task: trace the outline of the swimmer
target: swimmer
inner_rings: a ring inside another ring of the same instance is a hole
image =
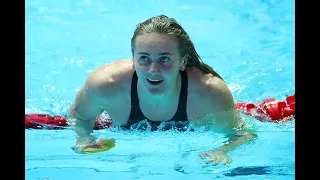
[[[113,126],[122,127],[127,129],[142,121],[147,119],[152,126],[152,130],[157,130],[160,122],[190,122],[195,127],[207,126],[211,131],[223,133],[231,139],[223,146],[213,149],[208,149],[199,155],[204,159],[208,158],[207,162],[213,165],[222,164],[228,164],[233,162],[227,152],[258,137],[252,132],[241,129],[244,122],[239,113],[235,108],[233,97],[222,77],[209,66],[202,61],[196,51],[193,43],[185,31],[175,19],[160,15],[146,20],[137,26],[131,40],[131,46],[132,58],[116,60],[109,64],[99,67],[89,74],[84,84],[77,94],[75,100],[69,109],[66,117],[67,121],[77,135],[77,144],[72,148],[76,152],[82,152],[87,145],[93,143],[97,139],[92,135],[95,118],[106,111],[112,119]]]

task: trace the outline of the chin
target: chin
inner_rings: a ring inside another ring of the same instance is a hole
[[[149,91],[151,95],[156,96],[154,97],[159,97],[163,95],[165,91],[163,90],[165,89],[155,88],[148,88]]]

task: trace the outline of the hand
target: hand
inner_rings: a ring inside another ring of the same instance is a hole
[[[220,150],[216,149],[218,150],[214,150],[206,152],[205,152],[200,155],[202,159],[206,159],[204,158],[208,157],[211,159],[205,163],[208,163],[206,164],[212,163],[213,167],[214,166],[220,163],[220,162],[224,165],[229,164],[233,161],[232,160],[229,156],[226,151],[222,150]]]
[[[72,147],[70,148],[77,153],[79,153],[83,154],[84,152],[83,153],[84,148],[88,146],[88,145],[93,143],[95,142],[97,138],[93,136],[89,135],[91,136],[79,137],[78,136],[77,141],[76,145],[75,145]]]

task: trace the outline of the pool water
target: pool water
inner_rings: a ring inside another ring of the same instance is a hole
[[[286,96],[295,94],[294,1],[254,0],[194,1],[166,0],[162,1],[148,0],[136,1],[98,1],[86,0],[78,1],[66,0],[48,1],[30,0],[26,2],[26,41],[25,64],[26,70],[25,113],[48,113],[52,115],[64,115],[87,76],[96,67],[118,59],[131,57],[130,50],[130,39],[137,23],[156,15],[163,14],[173,17],[183,26],[188,33],[202,59],[216,70],[225,80],[232,92],[236,102],[258,102],[271,96],[283,101]],[[226,139],[221,135],[209,132],[126,132],[115,129],[97,130],[94,134],[99,137],[116,139],[116,147],[107,152],[90,155],[75,154],[70,148],[75,142],[75,134],[70,130],[26,130],[26,180],[43,179],[52,180],[75,179],[80,180],[91,179],[95,180],[111,178],[132,179],[286,179],[295,179],[295,122],[281,124],[263,123],[249,117],[245,117],[258,133],[258,140],[230,152],[233,162],[228,165],[209,166],[199,157],[200,153],[222,145]]]

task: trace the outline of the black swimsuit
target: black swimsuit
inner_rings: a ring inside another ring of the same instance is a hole
[[[185,130],[187,127],[189,123],[187,116],[186,108],[187,102],[188,80],[187,72],[185,71],[180,71],[181,75],[181,90],[180,92],[178,108],[174,116],[168,121],[163,122],[164,125],[162,127],[158,126],[163,123],[161,122],[151,121],[145,117],[140,108],[138,95],[137,92],[137,84],[138,78],[136,72],[134,72],[132,80],[131,89],[131,108],[130,117],[126,125],[123,126],[123,128],[128,129],[132,128],[135,129],[146,129],[148,125],[146,123],[142,124],[138,123],[146,119],[152,131],[158,130],[159,129],[164,130],[168,130],[173,128],[179,130]]]

